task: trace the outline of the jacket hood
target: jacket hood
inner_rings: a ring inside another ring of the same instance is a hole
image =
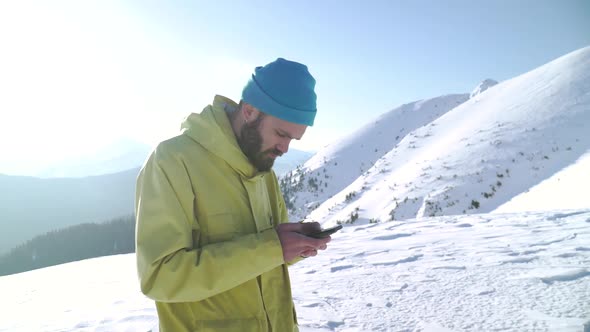
[[[262,175],[267,172],[260,172],[252,165],[239,146],[227,114],[236,110],[238,106],[235,102],[228,98],[222,96],[216,95],[212,104],[205,107],[201,113],[192,113],[184,120],[181,126],[182,133],[188,136],[197,142],[213,154],[225,161],[243,177],[250,179]]]

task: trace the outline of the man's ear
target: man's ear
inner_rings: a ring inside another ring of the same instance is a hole
[[[251,105],[247,103],[242,103],[241,111],[243,117],[246,122],[251,122],[256,120],[260,114],[260,113],[261,112]]]

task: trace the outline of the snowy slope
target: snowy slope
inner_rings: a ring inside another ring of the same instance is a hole
[[[374,166],[342,191],[326,201],[308,215],[308,219],[317,220],[325,225],[354,222],[357,217],[365,221],[403,220],[414,217],[489,212],[572,164],[590,150],[590,46],[562,57],[523,75],[496,85],[455,108],[428,124],[408,134],[398,145],[376,162]],[[579,188],[581,194],[589,198],[590,188]],[[355,155],[349,155],[347,159],[354,160]]]
[[[455,94],[406,104],[384,114],[354,132],[323,149],[317,153],[301,167],[281,178],[283,192],[288,205],[293,207],[289,212],[294,219],[303,217],[320,203],[343,189],[372,166],[380,158],[389,151],[410,132],[432,121],[468,99],[468,94]]]
[[[587,188],[590,188],[590,152],[586,152],[578,161],[558,172],[546,180],[510,200],[493,211],[502,213],[511,212],[540,211],[546,211],[560,208],[573,209],[578,209],[588,207],[590,203],[590,198]]]
[[[290,267],[293,294],[301,332],[340,331],[510,331],[521,332],[532,331],[583,332],[583,323],[590,322],[590,210],[539,213],[491,214],[429,218],[377,224],[349,226],[334,236],[328,250]],[[140,294],[136,275],[134,254],[86,260],[0,278],[0,292],[4,300],[0,305],[0,332],[107,331],[145,332],[157,326],[157,315],[153,303]]]

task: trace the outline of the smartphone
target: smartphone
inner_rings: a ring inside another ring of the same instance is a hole
[[[340,225],[336,225],[336,226],[321,230],[320,232],[309,234],[307,234],[307,236],[320,239],[320,238],[324,238],[329,236],[334,233],[340,230],[344,226]]]

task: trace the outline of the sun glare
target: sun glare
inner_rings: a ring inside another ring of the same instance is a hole
[[[0,162],[0,172],[25,173],[49,163],[82,155],[99,148],[120,137],[127,137],[150,144],[177,133],[182,119],[192,112],[198,112],[219,93],[237,99],[254,66],[231,58],[215,58],[188,51],[183,45],[164,45],[171,40],[162,41],[146,34],[140,21],[129,23],[135,18],[123,8],[106,9],[95,4],[70,3],[50,6],[41,2],[2,2],[0,6],[0,40],[6,52],[0,52],[0,111],[0,148],[3,152]]]

